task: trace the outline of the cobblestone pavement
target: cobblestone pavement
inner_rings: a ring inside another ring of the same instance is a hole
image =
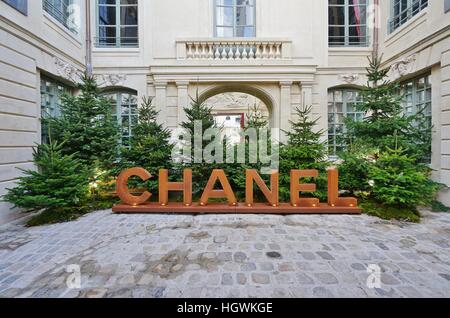
[[[109,210],[88,215],[75,222],[27,229],[19,225],[8,225],[0,228],[0,297],[311,297],[450,297],[450,214],[438,214],[426,213],[423,222],[419,225],[385,221],[366,216],[321,216],[213,215],[197,216],[175,215],[114,215]],[[367,270],[372,263],[381,269],[381,287],[372,289],[368,287],[367,280],[370,274]],[[81,274],[81,289],[68,289],[67,281],[76,283],[77,265]]]

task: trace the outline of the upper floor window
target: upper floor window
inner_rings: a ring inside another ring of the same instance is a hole
[[[215,36],[220,37],[255,37],[256,33],[255,26],[255,0],[215,0]]]
[[[355,121],[361,121],[364,117],[364,112],[358,111],[357,106],[361,101],[361,97],[359,92],[355,90],[341,89],[338,89],[329,91],[328,98],[328,133],[329,155],[336,155],[345,149],[344,135],[346,131],[345,124],[345,119],[350,118]]]
[[[390,32],[392,32],[398,28],[428,6],[428,0],[392,0],[392,17],[390,21],[389,26]]]
[[[97,38],[96,45],[99,47],[138,47],[138,0],[97,0],[98,5],[97,8]]]
[[[27,1],[29,0],[3,0],[3,2],[4,2],[15,8],[17,10],[25,15],[27,15]]]
[[[367,17],[367,0],[329,0],[329,46],[368,46]]]
[[[72,7],[74,0],[43,0],[43,9],[49,14],[73,33],[77,33],[77,26],[75,20],[75,15],[73,11],[74,8]]]

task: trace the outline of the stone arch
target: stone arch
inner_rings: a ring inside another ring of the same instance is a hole
[[[253,85],[245,84],[230,84],[221,84],[217,85],[207,88],[200,92],[199,97],[200,102],[205,102],[210,98],[220,94],[227,93],[235,93],[233,92],[248,94],[253,96],[261,100],[266,106],[269,112],[269,121],[271,126],[274,127],[274,113],[277,108],[277,104],[275,100],[271,94],[265,90],[259,87]]]

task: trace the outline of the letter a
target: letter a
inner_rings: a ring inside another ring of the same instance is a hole
[[[237,200],[227,178],[224,171],[219,169],[214,169],[211,176],[202,195],[200,202],[200,205],[206,205],[210,198],[227,198],[230,205],[237,205]],[[214,186],[216,183],[216,181],[219,181],[221,185],[223,190],[214,190]]]

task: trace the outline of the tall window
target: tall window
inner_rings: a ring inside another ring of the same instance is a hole
[[[133,131],[133,127],[137,124],[138,120],[138,112],[137,97],[135,92],[130,92],[123,91],[119,92],[114,92],[108,93],[104,96],[110,99],[111,103],[112,114],[114,115],[117,120],[121,130],[122,136],[122,145],[126,147],[130,147],[130,139],[132,135]]]
[[[98,4],[97,25],[98,25],[96,46],[100,47],[138,47],[138,0],[97,0]]]
[[[392,32],[398,28],[428,6],[428,0],[392,0],[392,17],[389,24],[390,32]]]
[[[329,0],[329,46],[368,46],[367,17],[367,4],[368,0]]]
[[[255,37],[256,33],[255,28],[255,0],[215,0],[215,36],[220,37]]]
[[[72,7],[74,0],[43,0],[43,9],[49,14],[73,33],[77,33],[77,27],[75,20],[75,16],[73,11],[73,7]]]
[[[64,93],[72,94],[72,89],[68,86],[53,79],[41,75],[41,83],[40,87],[41,95],[41,118],[46,119],[54,117],[58,117],[61,115],[60,108],[61,102],[61,98]],[[47,144],[48,140],[48,129],[45,124],[41,124],[41,128],[42,142]]]
[[[25,15],[27,15],[27,1],[29,0],[3,0],[3,2],[4,2],[15,8],[17,10]]]
[[[328,120],[329,130],[328,134],[329,154],[334,155],[345,149],[343,138],[345,131],[345,118],[350,118],[354,120],[359,121],[364,118],[364,113],[357,111],[356,107],[361,101],[359,92],[354,90],[330,90],[328,97]]]

